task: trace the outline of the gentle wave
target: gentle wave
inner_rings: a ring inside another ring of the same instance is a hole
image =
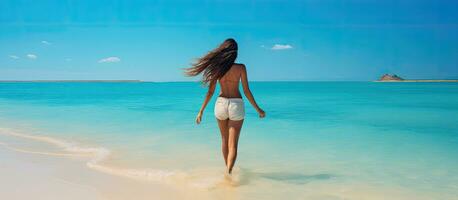
[[[231,176],[225,175],[220,168],[209,168],[201,169],[190,172],[174,171],[154,169],[141,169],[121,168],[104,164],[102,163],[111,156],[111,152],[107,148],[101,147],[82,147],[70,142],[50,137],[24,134],[8,129],[0,128],[0,134],[4,135],[47,143],[55,146],[67,153],[46,152],[32,151],[13,147],[6,143],[0,142],[0,145],[11,150],[24,153],[37,154],[51,156],[84,157],[89,157],[85,164],[89,168],[107,174],[142,181],[150,181],[169,184],[173,185],[188,186],[199,189],[209,190],[224,186],[235,187],[245,185],[251,181],[259,178],[287,182],[298,182],[302,180],[306,182],[312,179],[322,179],[322,176],[326,179],[328,175],[320,175],[308,176],[297,174],[262,173],[236,167]],[[291,180],[287,177],[298,177]]]
[[[42,142],[48,143],[57,147],[68,153],[39,152],[15,148],[5,143],[0,142],[0,144],[6,148],[19,152],[52,156],[86,156],[90,159],[86,162],[86,166],[91,169],[108,174],[140,180],[149,181],[157,181],[170,182],[174,179],[185,179],[185,174],[183,173],[162,170],[150,169],[126,169],[109,166],[101,164],[112,154],[108,149],[101,147],[81,147],[69,142],[54,138],[43,136],[29,135],[6,129],[0,129],[0,134]]]
[[[0,142],[0,145],[8,149],[19,152],[33,154],[37,154],[49,156],[84,157],[88,157],[88,161],[85,163],[88,168],[107,174],[142,181],[149,181],[175,185],[188,186],[194,188],[207,190],[216,188],[222,185],[236,186],[239,178],[236,172],[240,170],[239,168],[234,168],[235,173],[230,177],[225,176],[221,171],[214,169],[210,169],[202,170],[206,173],[199,172],[191,173],[187,173],[180,171],[174,171],[154,169],[141,169],[121,168],[104,164],[102,163],[112,155],[109,149],[102,147],[82,147],[77,145],[77,144],[46,136],[41,136],[25,134],[8,129],[0,128],[0,134],[8,136],[43,142],[56,146],[66,153],[32,151],[13,147],[6,143]]]

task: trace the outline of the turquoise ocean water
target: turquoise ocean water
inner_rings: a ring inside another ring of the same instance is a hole
[[[246,101],[247,112],[240,140],[236,172],[241,180],[237,187],[242,197],[262,198],[267,196],[272,198],[288,196],[292,199],[454,199],[458,196],[458,83],[384,83],[362,82],[252,82],[251,87],[257,101],[267,114],[266,119],[259,119],[250,104]],[[138,175],[167,177],[171,174],[185,174],[198,185],[212,187],[212,177],[225,170],[220,151],[220,136],[213,113],[214,97],[205,112],[202,125],[195,125],[194,120],[207,90],[196,83],[0,83],[0,127],[15,130],[31,135],[47,136],[83,146],[102,147],[111,153],[101,162],[128,169],[155,169]]]

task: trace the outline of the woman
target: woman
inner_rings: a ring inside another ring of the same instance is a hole
[[[185,69],[188,76],[196,76],[203,73],[202,83],[208,86],[208,91],[196,119],[197,124],[201,123],[203,113],[210,99],[212,98],[217,82],[219,82],[221,90],[216,102],[214,112],[217,119],[221,134],[222,140],[222,152],[226,165],[228,174],[231,174],[237,155],[237,151],[238,141],[245,114],[244,105],[239,89],[239,82],[242,82],[243,90],[246,97],[259,114],[260,119],[265,117],[265,113],[257,104],[249,88],[246,67],[242,64],[234,63],[237,57],[238,45],[234,39],[226,39],[220,46],[210,52],[199,60],[190,68]]]

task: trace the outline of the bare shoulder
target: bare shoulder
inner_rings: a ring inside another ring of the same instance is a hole
[[[246,68],[244,64],[238,63],[234,63],[234,65],[233,65],[237,71],[238,71],[242,72],[246,70]]]

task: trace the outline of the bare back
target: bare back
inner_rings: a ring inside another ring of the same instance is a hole
[[[220,87],[220,92],[219,96],[221,97],[232,98],[241,98],[241,94],[239,90],[239,84],[242,77],[242,75],[244,71],[244,65],[240,64],[234,64],[231,68],[223,77],[219,79]]]

